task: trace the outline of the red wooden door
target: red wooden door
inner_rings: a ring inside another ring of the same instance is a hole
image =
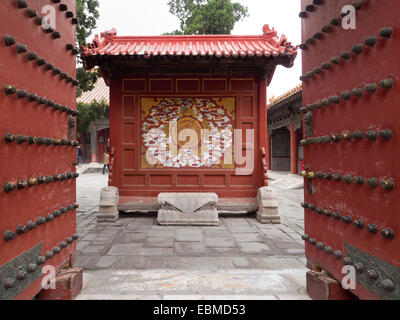
[[[76,247],[76,206],[75,168],[72,164],[76,162],[75,124],[76,120],[75,85],[75,56],[76,52],[75,23],[75,0],[65,0],[61,3],[45,0],[25,1],[0,1],[0,104],[1,108],[0,125],[0,185],[0,299],[30,299],[41,290],[42,267],[46,265],[52,266],[56,272],[63,266],[73,264]],[[49,25],[45,28],[42,21]]]
[[[346,0],[330,1],[302,0],[303,96],[305,137],[303,141],[305,160],[305,225],[306,255],[309,262],[320,266],[341,282],[349,270],[354,273],[356,282],[352,292],[362,299],[400,299],[400,257],[399,244],[400,222],[398,211],[400,204],[399,189],[400,167],[397,162],[400,155],[399,141],[400,123],[399,111],[400,89],[398,80],[400,75],[400,61],[398,55],[400,48],[400,21],[398,17],[400,6],[399,1],[355,1],[352,5],[355,13],[356,29],[344,29],[351,16],[341,17],[342,8],[350,2]]]

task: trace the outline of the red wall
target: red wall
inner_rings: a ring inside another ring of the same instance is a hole
[[[257,190],[263,185],[259,152],[260,146],[259,127],[260,123],[259,96],[259,83],[256,78],[242,77],[210,77],[188,76],[165,77],[159,76],[153,78],[147,77],[127,77],[115,77],[111,83],[110,131],[111,139],[111,149],[115,147],[114,163],[112,181],[112,185],[118,187],[122,196],[156,196],[161,192],[169,191],[176,192],[215,192],[221,197],[255,197]],[[142,169],[140,150],[141,146],[140,131],[141,124],[140,103],[142,97],[234,97],[236,101],[236,129],[255,129],[255,169],[252,175],[246,176],[236,176],[234,169],[211,169],[207,168],[197,169],[192,168],[175,170],[170,168],[160,169]],[[123,96],[129,96],[124,101],[130,101],[129,111],[124,114],[123,101]],[[124,80],[137,80],[129,82],[130,87],[123,84]]]

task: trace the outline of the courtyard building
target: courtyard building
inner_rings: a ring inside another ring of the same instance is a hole
[[[300,174],[304,166],[303,145],[302,147],[299,142],[303,139],[303,124],[302,113],[299,111],[302,106],[302,85],[300,84],[277,98],[270,98],[268,108],[268,132],[270,147],[268,169],[275,171],[286,171],[292,174]]]
[[[95,38],[83,52],[84,67],[88,69],[99,67],[110,90],[110,140],[111,160],[109,185],[119,189],[119,210],[158,211],[157,196],[163,192],[212,192],[219,196],[219,211],[253,212],[257,210],[256,198],[258,190],[267,185],[267,149],[268,145],[266,128],[267,120],[267,88],[273,77],[277,65],[291,67],[296,56],[296,49],[284,36],[278,37],[277,32],[265,24],[262,35],[254,36],[210,35],[188,36],[118,36],[115,29],[103,33]]]
[[[90,162],[94,163],[99,162],[103,162],[104,153],[109,151],[109,137],[110,133],[109,126],[109,110],[107,109],[105,116],[95,121],[90,124],[90,132],[82,135],[79,140],[80,144],[83,149],[83,158],[84,162]],[[79,97],[77,99],[77,103],[90,105],[95,102],[103,102],[109,105],[109,88],[102,77],[99,77],[94,86],[93,90],[85,92]]]

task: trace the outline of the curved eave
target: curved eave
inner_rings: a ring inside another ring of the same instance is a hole
[[[83,55],[82,58],[85,69],[89,70],[97,66],[101,69],[106,68],[111,68],[120,65],[132,67],[140,65],[149,66],[159,64],[166,65],[178,62],[188,62],[194,65],[199,64],[205,61],[212,63],[214,67],[232,65],[232,67],[247,66],[257,66],[264,69],[264,72],[269,84],[272,79],[274,73],[277,65],[281,65],[288,68],[292,67],[298,52],[285,52],[283,53],[270,54],[230,55],[157,55],[121,55],[95,54]]]

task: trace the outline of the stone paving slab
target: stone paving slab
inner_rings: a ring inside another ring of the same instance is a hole
[[[175,256],[175,254],[173,248],[142,248],[139,254],[141,256],[151,256],[149,257],[156,256],[166,257],[169,256]]]
[[[264,240],[264,236],[260,235],[257,231],[257,233],[253,232],[255,233],[249,233],[233,234],[233,236],[234,240],[238,243],[245,242],[261,242],[261,244]]]
[[[257,230],[250,226],[228,226],[229,231],[233,234],[244,234],[257,233]]]
[[[147,238],[147,234],[143,233],[134,233],[128,232],[130,233],[125,233],[121,235],[117,241],[123,243],[143,243]]]
[[[136,244],[128,243],[126,244],[117,244],[113,245],[111,249],[108,253],[108,255],[127,256],[132,256],[140,255],[141,250],[142,248],[142,244]]]
[[[174,241],[168,239],[158,238],[147,238],[143,245],[144,248],[173,248],[174,246]]]
[[[231,259],[236,268],[251,268],[251,263],[249,259],[244,257],[235,257]]]
[[[232,248],[236,247],[236,244],[234,240],[230,238],[205,238],[204,241],[206,247],[217,248]]]
[[[267,254],[270,250],[270,248],[265,244],[257,242],[240,242],[239,244],[240,248],[243,253],[254,254]]]
[[[210,269],[210,266],[203,266],[203,268],[200,266],[198,258],[194,257],[168,257],[166,258],[165,259],[165,268],[169,269],[188,270],[199,270],[203,269],[208,270]]]
[[[173,238],[175,235],[175,230],[151,230],[147,235],[148,237],[161,238]]]
[[[212,231],[208,231],[204,230],[203,233],[205,239],[211,239],[226,238],[231,238],[231,233],[225,229],[224,230]]]
[[[99,261],[101,258],[101,256],[90,256],[78,254],[75,266],[84,266],[84,269],[87,270],[98,270],[99,268],[97,265]]]
[[[197,242],[202,241],[204,240],[203,236],[201,232],[195,233],[191,232],[187,232],[177,231],[175,238],[177,242]]]
[[[178,255],[183,256],[201,256],[206,254],[206,247],[204,243],[202,242],[176,242],[175,245],[175,251]]]
[[[93,275],[100,280],[106,273],[110,276],[119,271],[133,272],[134,278],[145,277],[155,270],[160,270],[175,277],[178,271],[186,275],[186,282],[198,287],[198,291],[192,290],[181,291],[182,287],[170,292],[162,292],[160,288],[154,291],[125,291],[109,293],[102,284],[98,284],[97,291],[91,289],[84,292],[81,299],[101,297],[103,292],[110,300],[114,297],[128,297],[139,299],[146,297],[165,299],[172,297],[195,297],[199,299],[217,297],[226,292],[216,290],[204,291],[206,287],[195,282],[200,279],[190,273],[204,272],[203,278],[219,272],[245,272],[238,277],[251,281],[243,284],[243,292],[232,293],[238,297],[268,297],[275,299],[307,299],[305,291],[306,260],[304,256],[304,243],[300,237],[304,232],[304,215],[300,204],[303,199],[303,190],[291,190],[279,189],[279,182],[274,185],[278,192],[282,225],[261,225],[253,216],[220,217],[220,226],[210,227],[158,226],[155,215],[147,215],[123,214],[117,222],[98,224],[96,218],[98,207],[97,201],[101,188],[107,185],[107,177],[97,174],[85,174],[78,177],[78,201],[81,205],[77,214],[77,231],[81,236],[77,244],[77,266],[85,268],[85,277]],[[295,291],[291,289],[284,292],[269,290],[269,285],[265,285],[265,289],[254,293],[251,272],[255,272],[262,283],[264,277],[263,272],[268,274],[267,278],[276,282],[278,286],[287,283],[297,286]],[[285,270],[298,270],[290,275],[279,275]],[[112,288],[119,283],[115,279],[115,283],[107,282]],[[132,280],[129,276],[128,283]]]
[[[234,248],[230,247],[209,247],[211,248],[207,248],[208,254],[208,256],[226,256],[230,257],[234,256],[239,255],[241,254],[240,249],[235,247]]]
[[[304,267],[296,258],[276,257],[269,257],[267,258],[250,258],[250,260],[253,266],[257,269],[275,270],[288,269],[301,269]]]
[[[102,245],[90,245],[92,246],[87,246],[81,251],[83,255],[87,255],[94,254],[102,256],[110,249],[106,246]]]
[[[301,256],[305,255],[305,251],[303,247],[303,249],[294,249],[290,248],[285,250],[288,253],[286,254],[293,255],[303,255]]]
[[[117,258],[116,256],[102,256],[99,261],[98,261],[96,266],[99,268],[103,268],[107,269],[112,267],[112,265],[116,262]]]
[[[133,270],[145,270],[147,266],[147,257],[139,256],[119,256],[118,258],[117,256],[115,261],[110,269],[114,268],[118,270],[122,270],[126,269]]]
[[[304,248],[301,236],[294,233],[285,233],[286,228],[262,225],[249,218],[240,218],[236,221],[231,218],[221,219],[222,223],[217,231],[209,227],[175,227],[164,230],[157,225],[155,217],[147,217],[145,218],[137,218],[123,219],[121,223],[111,226],[98,225],[95,221],[90,227],[85,236],[78,241],[78,255],[85,257],[95,256],[99,259],[104,256],[141,256],[145,255],[188,256],[197,257],[208,256],[212,257],[220,255],[226,256],[233,255],[242,255],[246,257],[263,255],[270,256],[278,255],[297,256],[304,256]],[[80,267],[93,269],[93,259],[80,259]],[[232,225],[244,225],[243,229],[233,229]],[[240,233],[250,229],[252,229],[252,233]],[[229,230],[241,231],[238,233],[233,233]],[[148,227],[143,231],[143,226]],[[134,233],[131,228],[135,228]]]
[[[233,263],[232,258],[228,257],[208,257],[204,258],[200,258],[198,259],[199,263],[200,266],[204,266],[206,268],[212,266],[214,267],[211,267],[217,270],[224,270],[235,269],[235,267]]]

